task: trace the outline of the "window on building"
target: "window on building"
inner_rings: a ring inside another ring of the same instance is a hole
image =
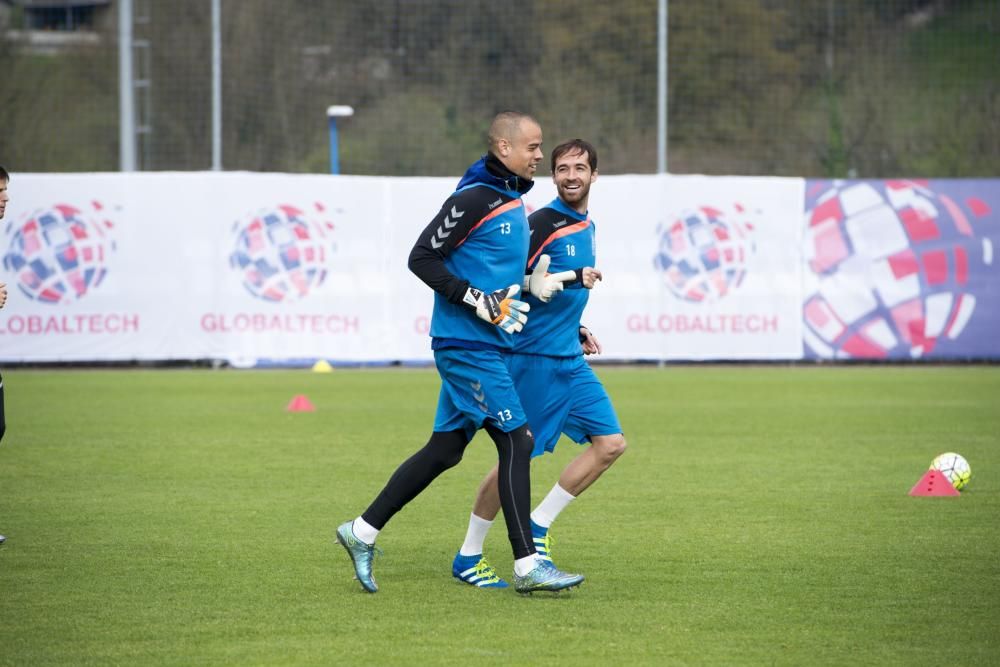
[[[29,30],[63,31],[93,30],[94,24],[95,4],[55,4],[47,3],[43,6],[25,4],[23,8],[24,22],[24,27]]]

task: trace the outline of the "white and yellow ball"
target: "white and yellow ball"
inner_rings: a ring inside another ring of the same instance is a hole
[[[965,458],[959,454],[952,452],[948,452],[937,456],[931,463],[930,469],[935,469],[939,471],[951,482],[955,489],[961,491],[969,482],[971,478],[971,467]]]

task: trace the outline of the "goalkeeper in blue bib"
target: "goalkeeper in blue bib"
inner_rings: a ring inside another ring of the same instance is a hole
[[[538,163],[542,160],[542,130],[536,121],[523,113],[503,112],[494,119],[489,130],[489,153],[469,168],[452,195],[420,235],[409,256],[409,268],[436,292],[430,331],[441,387],[433,432],[427,444],[399,466],[380,493],[360,516],[337,527],[336,538],[351,558],[356,577],[365,591],[375,593],[378,589],[372,570],[376,537],[391,518],[442,473],[457,464],[478,429],[485,429],[498,449],[497,495],[502,506],[514,555],[514,581],[517,592],[556,591],[579,585],[584,577],[561,572],[537,554],[530,528],[530,460],[535,444],[508,366],[514,342],[528,320],[529,304],[519,299],[528,257],[529,231],[522,196],[531,188]],[[555,291],[554,278],[543,276],[535,279],[536,289]]]
[[[551,564],[551,537],[548,529],[562,510],[606,471],[625,450],[626,443],[610,398],[583,356],[602,351],[597,340],[580,322],[590,290],[602,276],[595,266],[595,229],[587,213],[590,187],[597,177],[597,152],[590,143],[578,139],[558,145],[551,154],[551,169],[559,197],[530,216],[529,284],[531,295],[525,297],[531,308],[531,326],[515,338],[510,370],[536,440],[532,457],[553,451],[562,432],[579,444],[590,444],[565,469],[557,482],[530,516],[533,543],[540,558]],[[500,472],[495,466],[480,485],[464,542],[453,562],[452,575],[461,581],[481,588],[505,588],[509,586],[482,557],[485,537],[501,507],[498,479],[502,487]]]

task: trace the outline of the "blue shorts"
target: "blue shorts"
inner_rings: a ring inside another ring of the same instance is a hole
[[[449,348],[434,351],[435,361],[442,383],[433,431],[453,431],[462,429],[470,440],[479,428],[489,424],[504,432],[511,432],[528,422],[508,367],[510,353],[493,350],[475,350]]]
[[[582,356],[564,358],[525,354],[512,354],[509,366],[535,441],[533,457],[553,451],[562,432],[579,444],[589,442],[590,436],[613,435],[623,432],[610,399],[601,382]]]

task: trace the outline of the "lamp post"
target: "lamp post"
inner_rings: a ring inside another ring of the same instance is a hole
[[[657,152],[658,158],[657,173],[667,173],[668,129],[668,107],[667,103],[668,87],[668,0],[659,0],[658,17],[658,110]]]
[[[136,170],[135,111],[133,65],[133,11],[132,0],[121,0],[118,5],[119,17],[119,108],[120,172],[130,172]]]
[[[222,62],[221,29],[221,0],[212,0],[211,6],[212,20],[212,171],[222,171],[222,85],[221,70]]]
[[[327,108],[327,113],[329,129],[330,153],[330,160],[331,174],[340,174],[339,155],[339,143],[337,125],[337,118],[351,117],[354,113],[352,106],[340,105],[334,105]]]

